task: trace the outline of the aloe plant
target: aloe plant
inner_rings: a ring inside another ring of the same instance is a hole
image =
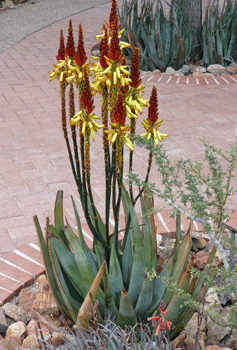
[[[131,181],[127,190],[123,181],[125,163],[124,158],[125,146],[128,146],[128,171],[133,174],[133,154],[134,148],[130,138],[135,132],[138,115],[149,102],[143,99],[139,65],[139,50],[134,50],[130,75],[121,49],[128,45],[118,40],[122,33],[119,27],[115,0],[113,0],[110,18],[103,27],[100,45],[101,56],[98,62],[90,67],[90,63],[86,61],[81,24],[79,27],[78,49],[75,49],[71,21],[69,22],[68,39],[65,48],[62,30],[60,36],[60,47],[56,57],[59,62],[50,75],[50,79],[59,78],[61,93],[61,118],[62,128],[72,169],[85,218],[93,239],[93,250],[89,249],[84,239],[79,216],[73,197],[72,202],[75,214],[77,233],[63,215],[63,192],[59,191],[56,198],[54,225],[47,218],[45,238],[36,215],[34,221],[48,277],[56,300],[61,310],[76,323],[77,327],[88,327],[92,318],[94,301],[98,300],[97,319],[101,321],[112,315],[119,326],[134,325],[140,320],[145,320],[153,314],[163,299],[170,311],[169,320],[173,323],[170,330],[172,337],[177,334],[176,327],[183,327],[190,318],[194,310],[184,305],[181,310],[182,300],[173,292],[169,291],[163,279],[171,279],[177,286],[198,299],[203,287],[199,279],[190,277],[190,268],[192,261],[188,264],[191,245],[192,223],[182,243],[180,243],[180,216],[177,220],[177,238],[174,253],[158,277],[144,271],[155,271],[157,266],[156,241],[154,214],[146,215],[153,212],[153,200],[142,186],[136,195]],[[94,201],[91,180],[90,142],[94,141],[95,133],[98,129],[102,129],[102,135],[105,170],[105,220],[103,221]],[[159,146],[159,142],[169,136],[158,131],[163,120],[158,120],[158,110],[157,89],[153,87],[149,103],[148,116],[142,123],[146,131],[140,136]],[[102,126],[97,123],[99,118],[93,113],[94,107],[93,96],[96,92],[102,95]],[[145,184],[148,182],[154,152],[150,150],[148,156],[148,161]],[[138,199],[141,203],[142,224],[140,224],[135,209]],[[78,95],[80,110],[75,115],[75,99],[74,84]],[[120,227],[120,216],[123,209],[125,217],[125,227]],[[111,212],[113,213],[114,227],[111,233],[109,224]],[[66,110],[66,93],[68,89],[69,119]],[[180,316],[180,323],[173,322],[176,315]],[[93,83],[88,79],[92,72],[94,76]],[[71,141],[69,141],[69,126],[71,130]],[[126,125],[126,116],[130,123]],[[119,239],[122,231],[123,239]]]
[[[206,9],[205,17],[202,30],[202,39],[203,59],[206,65],[217,63],[227,66],[232,62],[237,61],[237,38],[236,34],[237,26],[237,3],[230,0],[224,1],[224,3],[221,12],[220,9],[220,5],[219,0],[213,0]]]
[[[123,6],[119,16],[121,25],[126,29],[123,35],[126,41],[130,42],[132,50],[137,46],[140,48],[140,63],[142,71],[159,69],[162,71],[167,67],[171,66],[176,69],[181,68],[190,55],[192,46],[191,37],[191,29],[189,24],[185,22],[184,7],[177,8],[172,1],[168,15],[166,15],[163,6],[162,1],[158,0],[155,7],[154,2],[147,0],[142,0],[140,5],[137,0],[133,0],[128,6],[127,0],[124,0]]]

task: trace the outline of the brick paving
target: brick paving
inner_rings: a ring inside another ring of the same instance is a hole
[[[68,19],[64,19],[30,36],[0,54],[0,224],[0,304],[8,300],[24,286],[30,283],[44,270],[32,218],[37,213],[42,227],[44,227],[46,215],[53,219],[53,210],[56,192],[61,189],[64,191],[64,206],[65,214],[73,223],[73,212],[70,196],[73,195],[77,205],[80,208],[63,138],[60,123],[60,110],[59,87],[56,81],[49,83],[48,72],[56,62],[55,55],[58,49],[59,32],[62,27],[66,38]],[[202,157],[202,148],[198,138],[205,136],[207,140],[223,149],[228,149],[235,140],[237,119],[236,103],[237,85],[237,76],[207,77],[177,77],[163,76],[152,73],[142,73],[142,81],[146,88],[144,96],[148,99],[153,85],[157,86],[159,102],[159,116],[164,120],[160,131],[168,132],[170,137],[164,141],[164,148],[172,160],[184,157],[200,161]],[[90,10],[71,16],[76,34],[79,23],[82,23],[86,50],[88,58],[92,48],[97,42],[94,38],[95,34],[99,34],[103,23],[109,16],[110,4],[105,4]],[[101,135],[98,134],[92,146],[93,191],[97,205],[102,208],[104,200],[104,185],[100,182],[103,175],[103,158],[101,152]],[[158,234],[172,234],[174,230],[174,222],[169,217],[169,210],[165,209],[157,216]],[[145,176],[146,161],[147,157],[144,151],[138,150],[134,155],[134,168],[141,176]],[[161,180],[155,169],[151,172],[151,180],[159,185]],[[91,239],[84,220],[82,220],[87,242],[91,246]],[[227,203],[230,209],[236,209],[236,197]],[[95,101],[97,116],[100,112],[98,97]],[[231,224],[237,226],[236,214],[232,216]],[[187,228],[187,221],[183,217],[182,222],[183,228]],[[141,132],[142,128],[138,126],[136,131]],[[155,204],[164,205],[157,200]],[[201,229],[196,224],[195,229]]]

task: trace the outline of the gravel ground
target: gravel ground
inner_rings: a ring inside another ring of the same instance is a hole
[[[20,41],[29,35],[42,29],[43,28],[60,20],[68,17],[74,14],[87,10],[96,6],[111,1],[109,0],[43,0],[30,0],[30,1],[17,5],[17,9],[9,9],[4,11],[0,11],[0,53],[4,51],[16,43]]]

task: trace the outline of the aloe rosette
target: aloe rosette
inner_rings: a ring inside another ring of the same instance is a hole
[[[122,48],[127,46],[119,41],[121,34],[116,8],[116,1],[112,0],[112,7],[109,22],[105,23],[102,30],[100,48],[101,56],[98,62],[90,67],[86,60],[81,26],[80,25],[77,51],[74,44],[71,21],[69,25],[67,43],[64,47],[63,33],[60,34],[60,46],[57,57],[58,62],[50,76],[50,80],[58,79],[61,87],[61,122],[73,174],[77,187],[84,216],[93,239],[93,250],[89,249],[84,239],[78,211],[72,197],[72,203],[75,215],[77,232],[63,216],[63,192],[59,191],[56,198],[54,225],[46,219],[46,228],[44,236],[37,217],[33,217],[48,277],[59,308],[79,326],[88,327],[93,314],[93,305],[98,299],[97,320],[101,321],[111,315],[121,327],[135,325],[138,320],[147,320],[158,308],[162,299],[167,308],[166,319],[172,324],[169,332],[172,338],[178,334],[193,314],[194,308],[186,305],[176,292],[168,290],[166,281],[171,280],[178,288],[191,295],[196,301],[201,297],[203,288],[202,281],[191,275],[192,260],[188,261],[191,245],[192,223],[181,244],[180,241],[180,217],[177,218],[176,243],[173,254],[159,275],[155,273],[158,263],[155,221],[153,211],[153,200],[143,186],[135,197],[131,181],[127,192],[123,179],[125,163],[124,158],[125,146],[128,146],[129,158],[128,171],[132,173],[133,154],[135,150],[130,137],[135,134],[138,116],[149,101],[143,99],[139,65],[139,50],[135,50],[132,62],[131,73],[127,70],[126,61],[122,53]],[[94,201],[91,180],[90,142],[94,142],[95,134],[100,128],[102,133],[105,170],[105,217],[103,221]],[[148,116],[142,123],[146,132],[141,136],[153,141],[156,146],[168,135],[158,131],[162,121],[158,119],[158,108],[157,89],[153,87],[149,104]],[[101,120],[102,124],[98,124],[100,118],[95,115],[93,96],[98,93],[102,96]],[[145,183],[148,182],[154,152],[150,150]],[[142,223],[141,225],[134,207],[139,199],[141,203]],[[80,110],[75,114],[75,84],[77,89]],[[121,227],[120,217],[123,211],[125,218],[125,227]],[[113,232],[110,231],[110,222],[112,212],[114,223]],[[69,97],[68,110],[66,106],[66,94],[67,88]],[[71,130],[71,141],[69,141],[68,126]],[[93,74],[93,82],[89,81]],[[66,113],[69,109],[69,119]]]

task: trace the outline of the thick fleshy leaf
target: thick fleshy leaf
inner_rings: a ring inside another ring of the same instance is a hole
[[[77,301],[79,300],[73,298],[70,292],[68,287],[69,287],[67,282],[65,280],[62,271],[62,269],[58,261],[58,259],[55,250],[54,244],[56,240],[54,239],[50,239],[49,246],[49,250],[51,258],[52,265],[59,290],[65,303],[67,308],[70,313],[70,317],[75,323],[77,316],[77,311],[81,305],[81,303]]]
[[[137,318],[139,319],[146,320],[149,315],[148,314],[149,308],[152,302],[153,294],[153,286],[154,280],[151,280],[146,276],[144,279],[141,291],[136,305],[135,312]]]
[[[123,280],[125,285],[125,288],[128,289],[129,285],[131,272],[132,266],[133,257],[132,240],[130,232],[127,237],[125,247],[123,252],[122,261]]]
[[[125,326],[129,326],[133,327],[137,322],[137,321],[133,307],[131,301],[127,292],[124,288],[121,292],[120,305],[120,306],[116,322],[116,324],[122,328],[125,328]]]
[[[134,254],[132,267],[130,281],[128,291],[129,296],[131,301],[134,306],[139,296],[145,274],[144,269],[145,267],[144,256],[142,236],[139,223],[133,205],[129,196],[125,188],[123,188],[122,195],[125,199],[123,202],[129,211],[131,218],[131,224],[132,228],[131,230],[132,234],[133,248]]]
[[[116,307],[114,299],[112,293],[109,281],[108,272],[107,266],[105,264],[104,277],[104,285],[105,303],[105,316],[107,317],[111,317],[112,320],[115,317],[117,317],[118,311],[117,307]]]
[[[39,221],[37,216],[34,216],[33,219],[35,226],[38,238],[42,256],[43,258],[46,271],[47,275],[51,288],[53,292],[58,306],[63,309],[66,314],[70,317],[70,313],[63,299],[58,286],[54,273],[48,249],[47,249]]]
[[[156,241],[155,226],[153,218],[153,214],[150,214],[150,213],[154,207],[154,203],[151,197],[150,199],[146,193],[145,195],[140,197],[142,213],[142,220],[143,224],[142,228],[143,232],[143,243],[144,253],[145,265],[148,270],[149,271],[156,268],[157,264],[157,246]]]
[[[92,284],[95,277],[98,272],[98,268],[95,275],[93,271],[82,248],[82,247],[78,238],[74,233],[69,223],[67,221],[67,227],[64,231],[70,244],[71,248],[73,251],[76,263],[81,276],[83,277],[83,283],[80,289],[84,291],[83,295],[84,299],[87,294],[89,289]]]
[[[92,269],[94,273],[95,274],[96,274],[98,270],[97,261],[95,254],[90,250],[85,241],[81,226],[80,218],[78,212],[77,208],[74,200],[72,196],[71,198],[72,202],[75,216],[76,220],[77,229],[78,233],[78,238],[80,241],[80,245],[81,245],[83,250]],[[101,267],[101,264],[100,265]]]
[[[109,282],[114,301],[115,301],[116,306],[119,307],[120,298],[121,294],[121,290],[123,289],[123,279],[119,261],[116,254],[114,244],[112,243],[111,253],[110,257],[109,276]]]
[[[174,262],[174,264],[171,276],[172,276],[172,283],[178,283],[181,277],[184,272],[187,265],[190,252],[191,248],[192,238],[192,228],[193,224],[191,220],[189,227],[189,228],[181,244],[180,243],[179,251],[183,253],[182,254],[178,254],[176,262]],[[164,304],[166,305],[169,301],[174,293],[172,290],[167,290],[164,300]]]
[[[96,300],[98,291],[99,291],[101,281],[104,271],[105,267],[105,263],[103,263],[97,275],[94,280],[88,293],[83,303],[80,308],[77,319],[76,323],[76,327],[81,327],[87,329],[89,325],[90,319],[92,315],[94,301]]]

